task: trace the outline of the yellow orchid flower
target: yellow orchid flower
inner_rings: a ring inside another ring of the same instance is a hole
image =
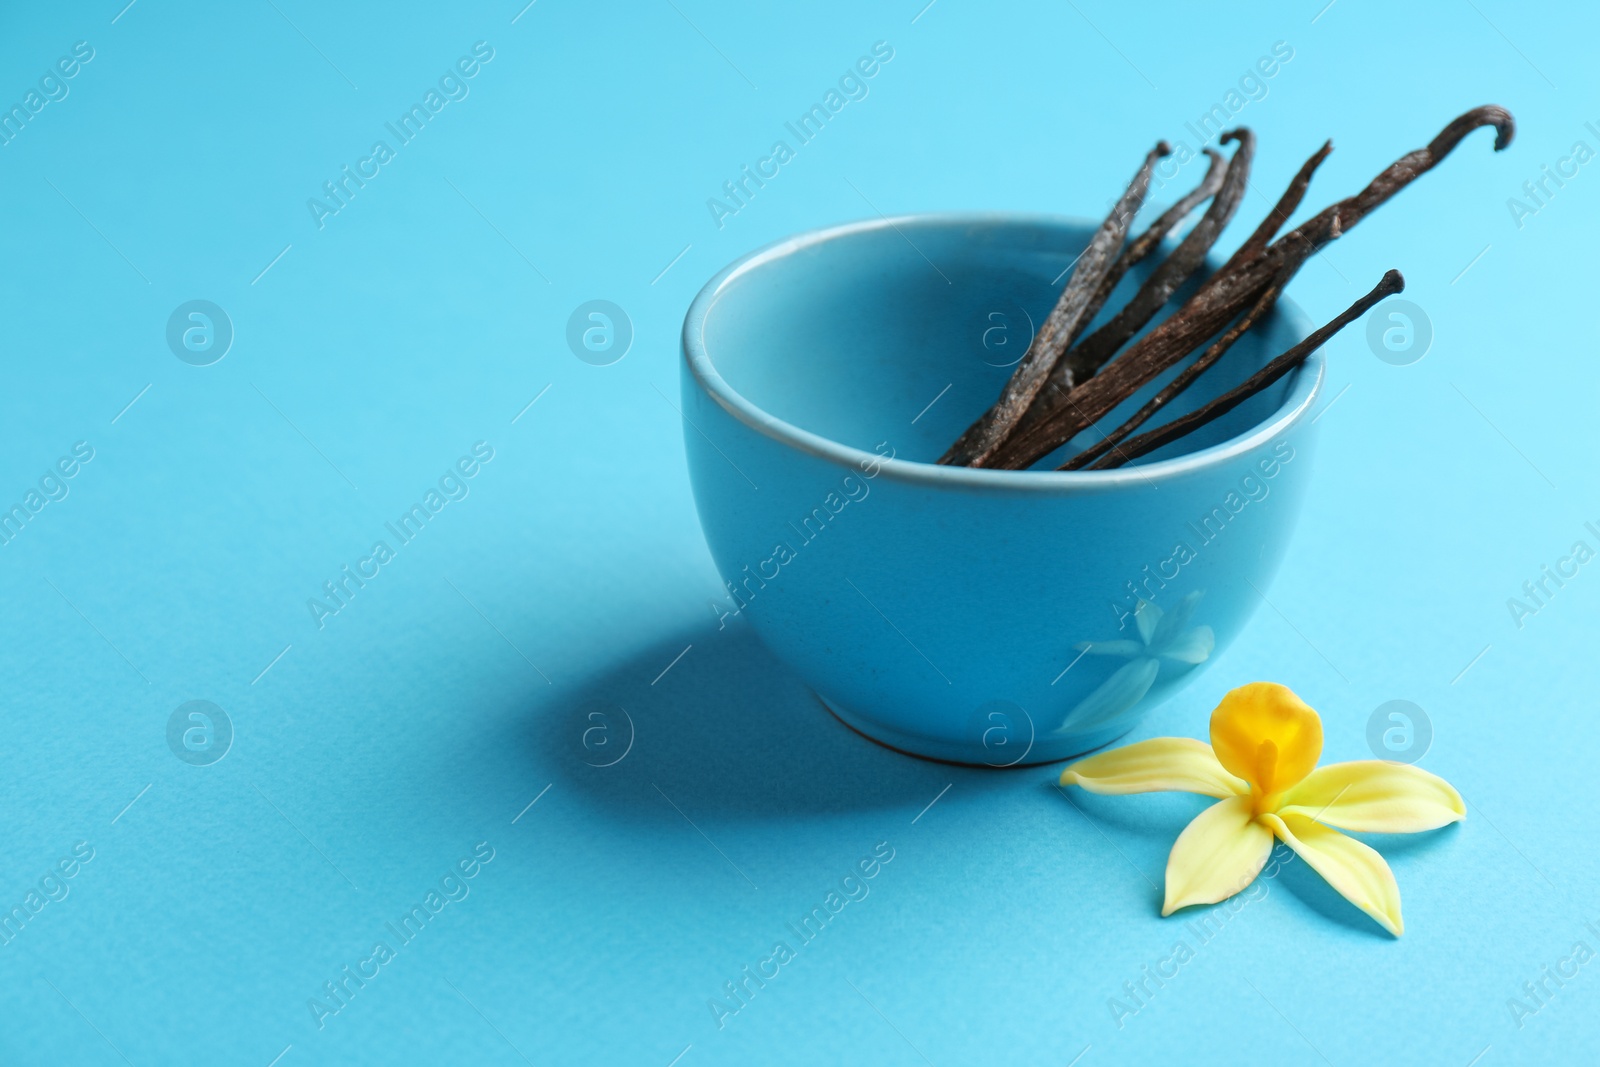
[[[1211,745],[1189,738],[1155,738],[1077,761],[1064,769],[1059,782],[1110,795],[1181,790],[1220,798],[1186,827],[1173,846],[1167,865],[1164,916],[1189,905],[1218,903],[1248,887],[1266,863],[1277,835],[1343,896],[1397,937],[1403,932],[1399,888],[1388,865],[1374,849],[1336,830],[1403,834],[1434,829],[1465,818],[1464,802],[1456,790],[1440,777],[1407,764],[1380,760],[1361,760],[1316,767],[1324,743],[1320,716],[1286,686],[1258,681],[1229,691],[1210,717]]]

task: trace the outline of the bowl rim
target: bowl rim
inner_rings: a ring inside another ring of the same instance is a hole
[[[1021,225],[1054,230],[1096,228],[1095,221],[1052,213],[992,212],[933,212],[886,216],[826,226],[785,237],[739,257],[716,273],[699,291],[686,312],[680,341],[686,368],[700,388],[734,418],[771,439],[823,460],[862,469],[873,466],[894,480],[948,487],[1020,490],[1102,490],[1148,485],[1154,479],[1192,474],[1227,464],[1293,428],[1312,408],[1324,385],[1326,365],[1322,349],[1314,350],[1294,372],[1288,396],[1275,412],[1243,433],[1204,449],[1145,464],[1100,471],[1010,470],[963,467],[887,457],[827,438],[772,415],[739,393],[718,372],[704,344],[704,322],[723,291],[740,276],[821,243],[876,230],[929,226]],[[1292,333],[1304,339],[1314,327],[1296,303],[1283,297],[1276,305]],[[1206,266],[1213,271],[1218,265],[1208,255]]]

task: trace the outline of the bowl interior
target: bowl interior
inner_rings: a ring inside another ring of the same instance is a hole
[[[756,406],[800,429],[864,450],[890,440],[901,459],[933,462],[994,400],[1060,293],[1072,265],[1094,232],[1094,223],[1043,217],[935,215],[897,218],[821,231],[759,253],[724,280],[703,319],[704,352],[728,385]],[[1195,409],[1236,385],[1306,334],[1305,317],[1284,301],[1146,428]],[[1138,460],[1147,463],[1206,448],[1240,435],[1273,415],[1283,404],[1304,366],[1217,421]],[[1094,324],[1110,319],[1163,257],[1155,254],[1125,277]],[[1102,420],[1101,429],[1113,428],[1181,369],[1180,363]],[[1102,435],[1094,427],[1035,467],[1049,470]],[[1166,317],[1197,284],[1197,278],[1157,318]]]

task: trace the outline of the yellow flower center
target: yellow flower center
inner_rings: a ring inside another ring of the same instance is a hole
[[[1250,784],[1253,814],[1274,811],[1282,794],[1307,776],[1315,767],[1321,753],[1323,741],[1320,717],[1288,688],[1278,684],[1260,682],[1240,687],[1227,693],[1210,718],[1212,746],[1220,763],[1230,772]]]

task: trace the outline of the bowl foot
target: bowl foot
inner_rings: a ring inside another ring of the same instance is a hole
[[[854,714],[822,694],[813,692],[825,708],[843,724],[866,739],[900,754],[941,763],[993,769],[1028,767],[1063,761],[1107,745],[1129,732],[1136,723],[1116,726],[1109,732],[1058,737],[1034,737],[1025,744],[1010,743],[990,749],[977,741],[964,743],[912,734],[892,729]]]

